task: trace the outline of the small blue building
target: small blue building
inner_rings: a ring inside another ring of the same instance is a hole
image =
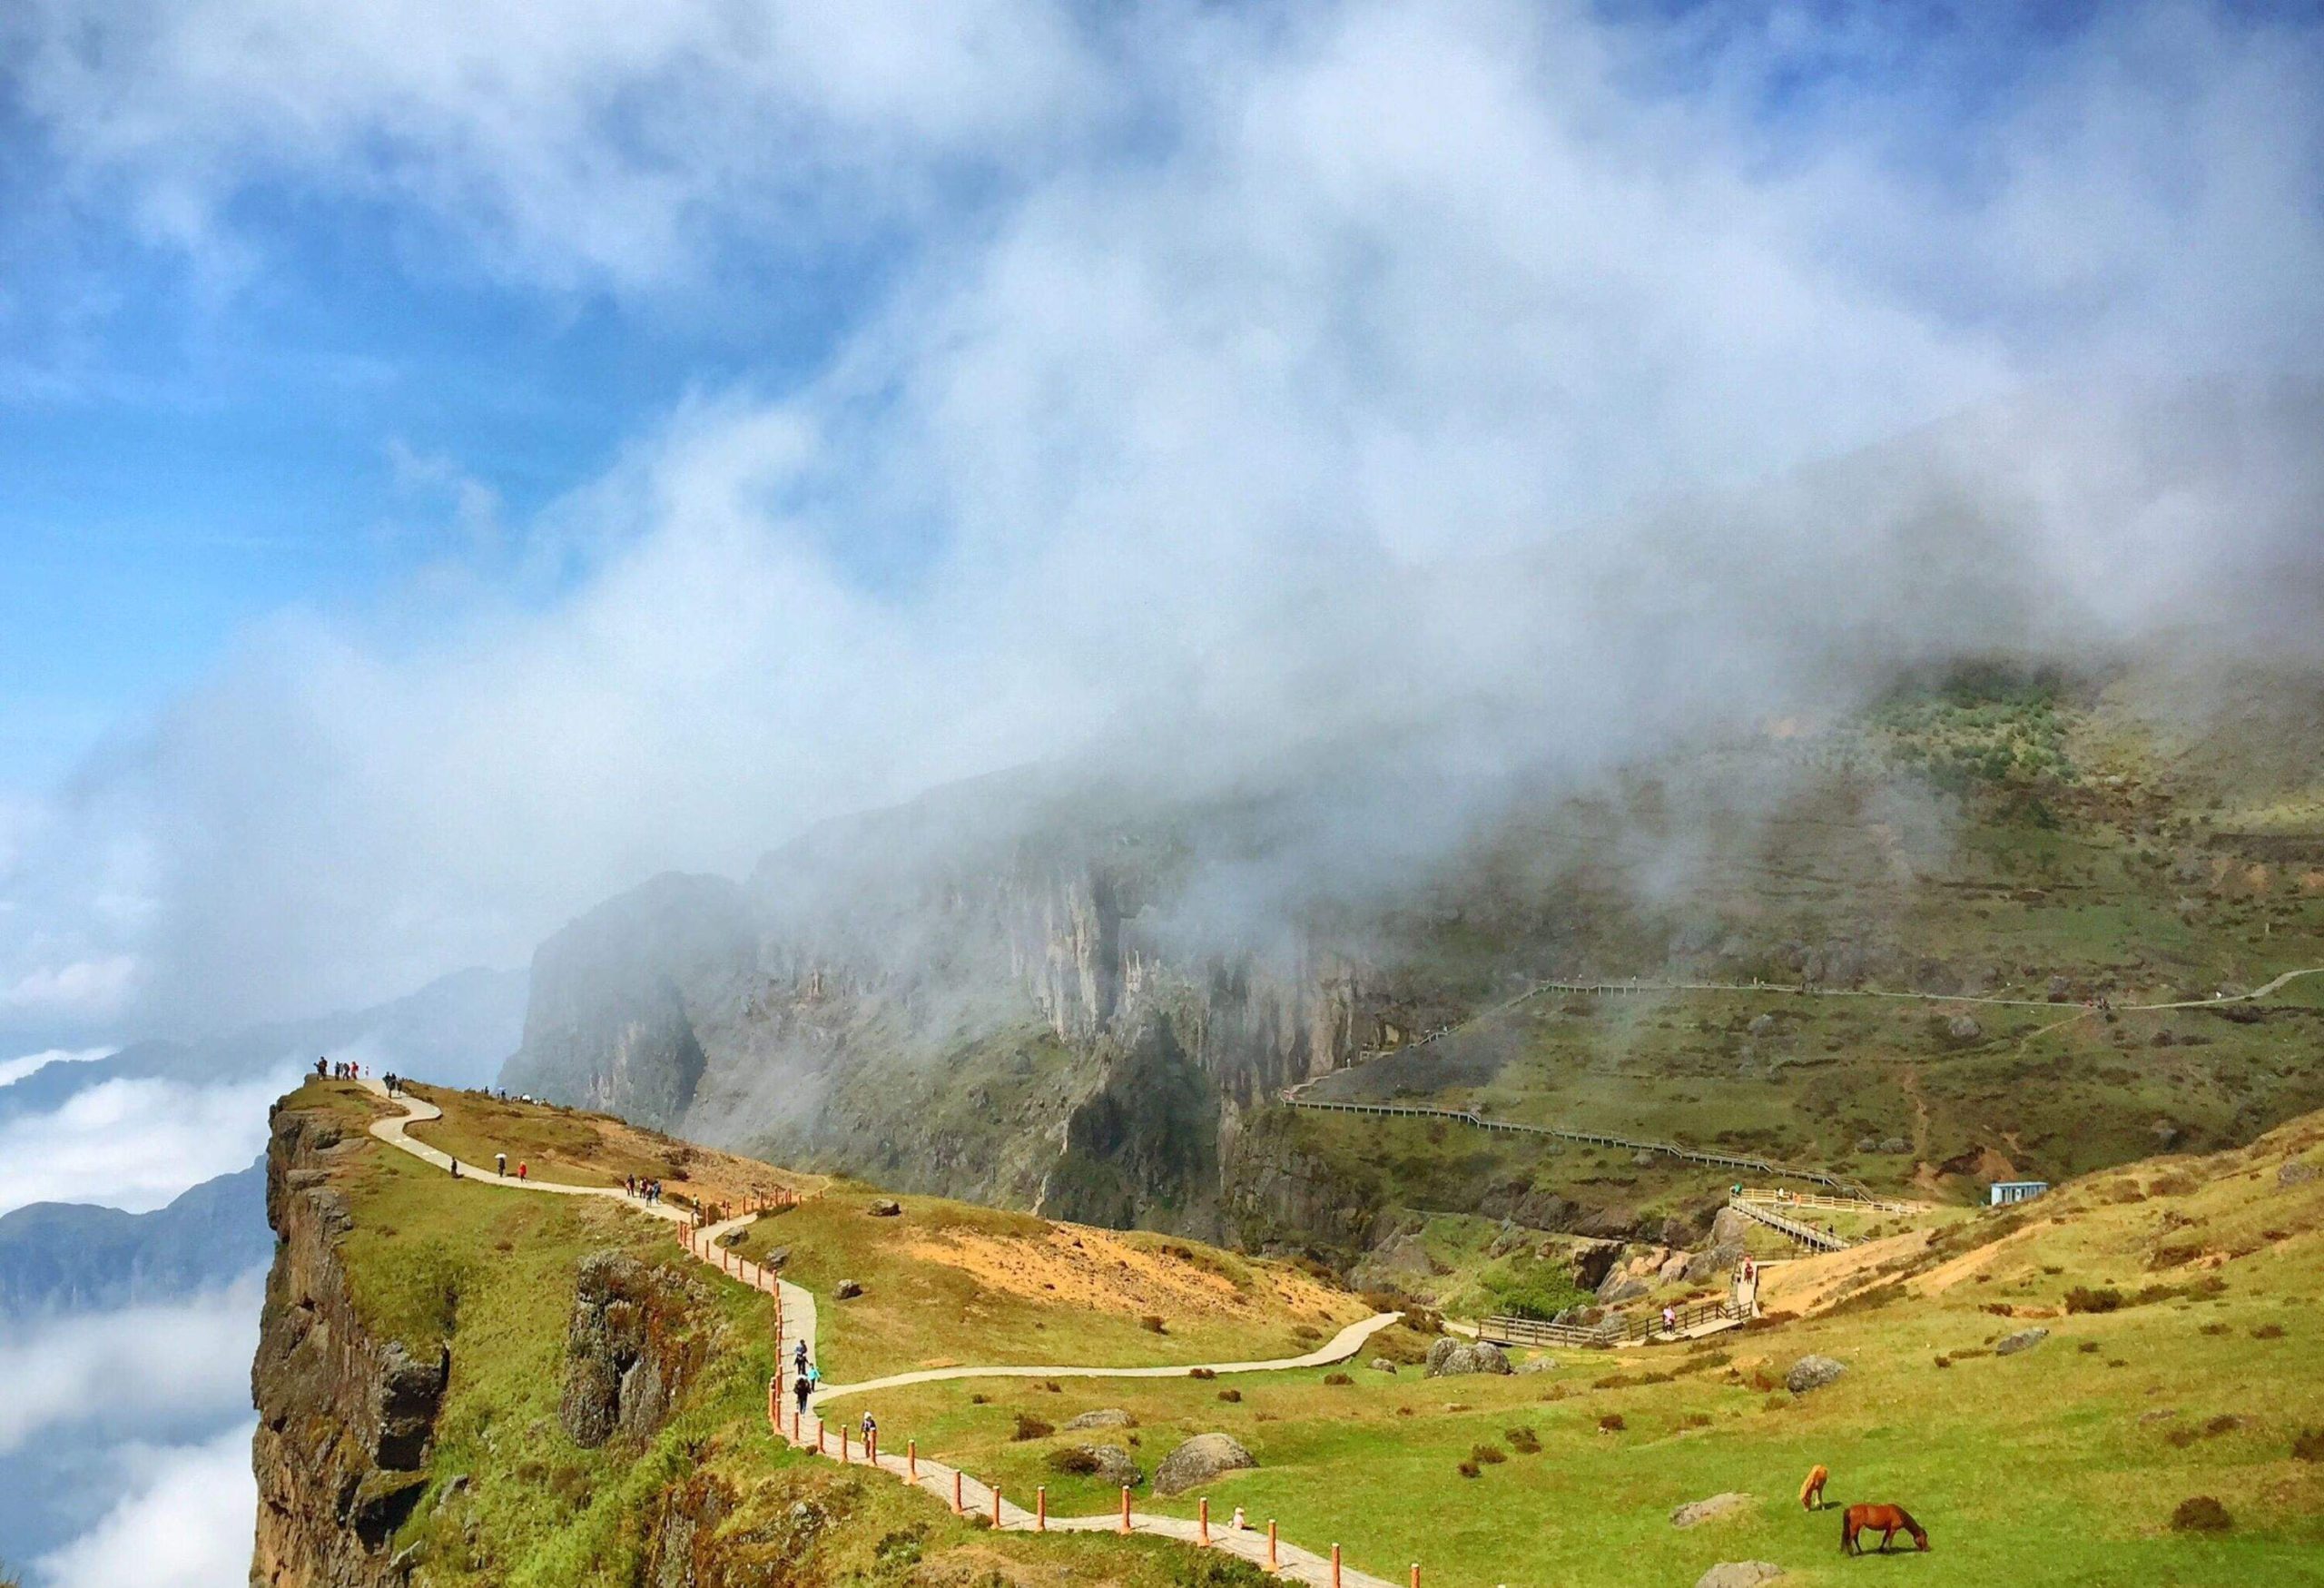
[[[2035,1180],[1991,1183],[1989,1189],[1989,1206],[1998,1206],[2017,1203],[2031,1199],[2045,1192],[2049,1188],[2049,1182]]]

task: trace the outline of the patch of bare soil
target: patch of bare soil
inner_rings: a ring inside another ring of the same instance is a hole
[[[1839,1300],[1856,1280],[1876,1270],[1882,1264],[1907,1257],[1925,1245],[1924,1231],[1915,1230],[1856,1245],[1845,1250],[1794,1259],[1761,1267],[1759,1304],[1763,1312],[1789,1312],[1804,1316],[1814,1314]]]

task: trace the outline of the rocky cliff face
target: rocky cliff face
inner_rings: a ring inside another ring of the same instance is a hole
[[[1245,1115],[1285,1087],[1339,1067],[1405,1019],[1379,976],[1354,953],[1299,943],[1227,953],[1187,947],[1169,927],[1190,866],[1167,843],[1116,830],[1064,829],[1040,842],[963,835],[957,824],[889,814],[769,856],[747,884],[667,876],[591,912],[538,951],[524,1048],[503,1074],[507,1088],[611,1110],[705,1140],[842,1167],[902,1188],[1035,1207],[1056,1217],[1223,1235],[1222,1172]]]
[[[345,1200],[330,1183],[332,1167],[357,1144],[342,1139],[340,1126],[325,1115],[277,1104],[267,1160],[266,1212],[278,1241],[267,1288],[251,1385],[260,1419],[252,1446],[260,1500],[251,1582],[271,1588],[371,1588],[403,1581],[387,1545],[422,1491],[422,1467],[451,1366],[448,1350],[418,1361],[399,1344],[371,1334],[353,1304],[340,1248],[350,1222]]]

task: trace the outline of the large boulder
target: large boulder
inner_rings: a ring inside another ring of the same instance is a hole
[[[1621,1250],[1620,1243],[1608,1241],[1577,1247],[1572,1255],[1572,1273],[1575,1283],[1583,1288],[1594,1291],[1616,1267]]]
[[[1425,1376],[1430,1377],[1478,1374],[1509,1375],[1514,1371],[1504,1352],[1497,1346],[1486,1342],[1470,1343],[1442,1336],[1432,1344],[1426,1361]]]
[[[2298,1159],[2288,1159],[2280,1164],[2277,1172],[2277,1183],[2281,1188],[2289,1188],[2307,1183],[2317,1179],[2319,1171],[2314,1165]]]
[[[843,1300],[858,1297],[862,1294],[862,1287],[859,1282],[851,1278],[843,1278],[837,1282],[833,1289],[834,1299]]]
[[[1729,1272],[1742,1261],[1746,1254],[1743,1245],[1720,1245],[1697,1254],[1689,1261],[1683,1271],[1683,1277],[1688,1283],[1701,1284]]]
[[[1676,1528],[1686,1529],[1739,1509],[1752,1502],[1751,1494],[1738,1492],[1725,1492],[1702,1500],[1688,1503],[1676,1507],[1670,1514],[1670,1524]]]
[[[882,1218],[899,1217],[902,1211],[901,1204],[893,1198],[873,1198],[867,1206],[866,1211],[869,1216]]]
[[[1711,1244],[1717,1247],[1742,1247],[1754,1221],[1735,1208],[1722,1208],[1714,1218],[1711,1228]]]
[[[1537,1374],[1557,1370],[1558,1363],[1554,1358],[1544,1356],[1536,1356],[1518,1366],[1515,1371],[1521,1375]]]
[[[1134,1419],[1127,1411],[1118,1408],[1102,1408],[1081,1413],[1063,1424],[1063,1431],[1074,1432],[1103,1427],[1123,1427],[1134,1425]]]
[[[1847,1369],[1845,1364],[1836,1359],[1819,1355],[1808,1355],[1797,1361],[1787,1372],[1785,1380],[1787,1388],[1797,1396],[1830,1385],[1845,1374]]]
[[[1666,1285],[1675,1283],[1689,1275],[1692,1255],[1683,1251],[1674,1251],[1657,1269],[1655,1277],[1657,1283]]]
[[[2034,1327],[2008,1335],[1995,1343],[1993,1348],[1995,1356],[2000,1356],[2016,1354],[2037,1346],[2048,1337],[2050,1332],[2046,1327]]]
[[[1650,1286],[1643,1278],[1618,1274],[1609,1276],[1597,1293],[1597,1300],[1603,1305],[1612,1305],[1643,1297],[1649,1291]]]
[[[1946,1035],[1954,1043],[1964,1044],[1974,1043],[1981,1040],[1984,1034],[1979,1021],[1966,1014],[1955,1014],[1946,1023]]]
[[[1196,1435],[1178,1446],[1157,1467],[1153,1482],[1153,1493],[1166,1497],[1184,1493],[1228,1471],[1255,1468],[1258,1463],[1240,1443],[1226,1434],[1215,1432]]]
[[[1760,1561],[1718,1563],[1709,1569],[1699,1579],[1694,1588],[1757,1588],[1785,1574],[1783,1568],[1772,1563]]]

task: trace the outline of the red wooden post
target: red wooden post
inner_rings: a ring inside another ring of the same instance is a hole
[[[962,1479],[960,1472],[956,1469],[953,1475],[954,1478],[952,1502],[952,1510],[955,1514],[964,1514],[964,1506],[962,1495]]]
[[[1127,1536],[1132,1530],[1131,1514],[1131,1491],[1128,1485],[1123,1485],[1120,1494],[1120,1513],[1118,1531]]]
[[[1341,1570],[1341,1546],[1335,1542],[1332,1546],[1331,1555],[1330,1580],[1331,1588],[1341,1588],[1342,1576]]]
[[[841,1429],[842,1440],[841,1460],[842,1465],[848,1464],[850,1448],[850,1433],[847,1425],[843,1423]]]
[[[1278,1569],[1279,1564],[1277,1555],[1277,1528],[1276,1522],[1271,1518],[1268,1523],[1267,1531],[1267,1549],[1266,1564],[1270,1571]]]
[[[772,1429],[780,1436],[781,1429],[778,1399],[778,1381],[771,1377],[768,1389],[768,1415]]]
[[[825,1442],[827,1431],[826,1425],[819,1419],[818,1427],[817,1452],[819,1455],[827,1455],[827,1450]]]
[[[878,1463],[878,1435],[876,1427],[865,1435],[864,1442],[867,1462],[876,1466]]]
[[[916,1441],[908,1439],[907,1451],[907,1465],[909,1480],[917,1483]]]
[[[1210,1544],[1208,1503],[1206,1496],[1198,1503],[1197,1547],[1208,1547]]]
[[[1001,1514],[1002,1499],[1001,1494],[996,1485],[991,1489],[992,1505],[992,1525],[997,1531],[1002,1526],[1002,1517]]]
[[[1037,1485],[1036,1525],[1035,1532],[1046,1532],[1046,1485]]]
[[[1418,1563],[1413,1563],[1410,1567],[1410,1588],[1420,1588],[1420,1566]]]

